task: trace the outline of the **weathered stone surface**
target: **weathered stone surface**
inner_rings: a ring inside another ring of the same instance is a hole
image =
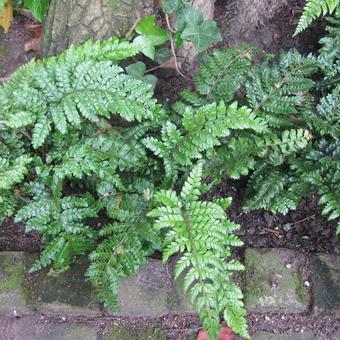
[[[120,283],[119,293],[120,309],[119,314],[134,315],[140,315],[159,316],[167,312],[167,293],[170,283],[170,279],[167,274],[166,268],[161,262],[161,261],[150,259],[149,264],[140,269],[140,270],[136,275],[122,279]]]
[[[63,312],[67,312],[79,314],[95,314],[100,313],[99,310],[94,288],[90,282],[86,281],[85,277],[85,273],[88,264],[84,259],[73,264],[69,270],[56,277],[48,275],[48,270],[42,270],[38,272],[30,288],[30,296],[32,303],[37,310],[41,312],[54,312],[58,313]]]
[[[332,313],[338,312],[336,313],[340,314],[340,257],[336,255],[326,254],[319,254],[313,256],[311,260],[312,268],[312,275],[313,297],[315,311],[329,311]]]
[[[287,334],[277,334],[266,332],[257,332],[252,336],[252,340],[313,340],[318,340],[312,332],[299,333]]]
[[[25,313],[30,311],[28,300],[28,292],[24,284],[24,275],[26,271],[33,262],[33,257],[22,252],[2,252],[0,255],[0,314],[19,313],[17,314]]]
[[[45,340],[49,339],[58,340],[97,340],[97,331],[95,328],[79,324],[68,324],[64,323],[60,324],[46,323],[42,323],[39,317],[30,315],[22,318],[0,318],[0,339],[12,340]]]
[[[248,311],[274,311],[297,312],[302,312],[307,310],[309,303],[308,293],[304,285],[300,270],[305,260],[303,256],[293,251],[284,249],[247,249],[245,255],[246,277],[245,304]]]
[[[57,54],[61,52],[72,44],[78,45],[89,39],[104,39],[113,36],[123,36],[134,23],[139,15],[140,17],[153,13],[153,0],[126,0],[122,1],[114,0],[51,0],[44,27],[44,31],[42,45],[42,52],[44,56]]]
[[[70,324],[72,325],[64,324],[53,324],[51,325],[47,325],[42,329],[37,332],[34,339],[37,340],[53,339],[54,340],[97,340],[97,333],[96,329],[85,325],[77,324]]]
[[[183,276],[180,276],[173,284],[172,288],[169,293],[168,300],[168,306],[170,311],[178,313],[196,313],[194,306],[190,303],[183,290]]]
[[[130,328],[122,326],[112,326],[105,337],[105,340],[165,340],[168,338],[162,332],[159,327],[154,327],[135,329]]]

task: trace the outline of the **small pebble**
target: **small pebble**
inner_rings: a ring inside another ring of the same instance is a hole
[[[66,318],[64,317],[62,317],[62,321],[66,321]]]
[[[308,281],[306,281],[304,282],[305,286],[310,287],[310,282]]]
[[[270,321],[271,320],[266,314],[265,319],[266,321]]]
[[[287,267],[288,269],[292,267],[292,264],[287,263],[289,264],[286,265],[286,269]]]

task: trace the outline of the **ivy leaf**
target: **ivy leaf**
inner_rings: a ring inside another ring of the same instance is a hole
[[[143,54],[153,60],[155,55],[155,48],[153,44],[146,38],[145,37],[140,35],[135,38],[133,42],[138,45],[139,45]]]
[[[34,17],[40,21],[43,21],[45,16],[45,14],[49,5],[49,0],[24,0],[24,6],[30,10],[31,10],[32,13]]]
[[[139,79],[139,80],[143,78],[146,70],[146,65],[142,62],[140,61],[130,65],[125,68],[128,75],[129,75],[135,79]]]
[[[188,24],[197,25],[201,24],[204,20],[203,14],[201,10],[189,8],[183,8],[178,11],[176,18],[175,29],[178,31],[183,31]]]
[[[125,68],[128,75],[129,75],[135,79],[140,80],[150,85],[151,85],[151,88],[153,91],[155,87],[158,80],[156,76],[152,75],[145,75],[146,69],[146,65],[142,62],[140,61],[130,65]]]
[[[172,55],[170,50],[169,49],[164,47],[164,48],[157,49],[156,52],[155,57],[155,61],[159,64],[161,64],[170,59]]]
[[[168,14],[174,12],[179,8],[180,4],[180,0],[162,0],[162,8],[164,13]]]
[[[137,36],[134,40],[134,43],[141,45],[142,53],[150,58],[154,60],[155,52],[155,46],[161,45],[167,41],[169,37],[166,31],[156,25],[155,16],[148,16],[141,20],[137,26],[135,30],[141,36]]]
[[[148,84],[151,85],[151,90],[153,91],[155,89],[157,81],[158,81],[158,78],[156,76],[152,75],[147,75],[143,77],[143,81]]]
[[[217,26],[216,22],[212,20],[206,20],[199,24],[192,23],[188,23],[181,35],[181,38],[192,41],[193,44],[199,53],[206,50],[209,46],[222,40],[220,33]]]
[[[156,25],[155,16],[153,15],[151,16],[147,16],[140,21],[136,28],[136,32],[144,37],[149,41],[155,46],[161,45],[161,44],[165,43],[168,39],[168,35],[166,31]]]

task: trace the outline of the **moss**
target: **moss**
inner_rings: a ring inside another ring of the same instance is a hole
[[[309,302],[309,298],[307,290],[304,284],[302,276],[298,273],[295,273],[295,278],[297,285],[297,293],[303,304],[308,304]]]
[[[116,9],[118,4],[117,5],[117,0],[107,0],[108,4],[112,9]]]
[[[133,329],[127,326],[113,326],[109,331],[104,340],[152,340],[167,340],[165,335],[158,326],[138,329]]]
[[[23,274],[25,270],[25,265],[20,261],[21,259],[19,254],[13,254],[11,255],[3,254],[0,260],[1,267],[5,275],[4,279],[0,280],[0,294],[9,289],[14,289],[23,286]]]

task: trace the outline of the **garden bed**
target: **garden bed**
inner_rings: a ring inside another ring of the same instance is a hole
[[[334,305],[324,305],[323,302],[333,298],[323,294],[331,282],[334,286],[335,292],[339,291],[338,280],[333,277],[328,277],[330,271],[340,275],[337,270],[326,265],[323,272],[318,272],[319,257],[329,253],[334,256],[329,260],[332,264],[340,252],[340,247],[335,233],[336,223],[327,221],[322,215],[315,195],[304,197],[298,209],[284,216],[279,214],[275,215],[261,210],[248,213],[241,212],[244,199],[245,181],[224,180],[221,185],[214,187],[207,196],[208,201],[213,198],[233,197],[233,203],[229,210],[230,219],[241,225],[239,233],[245,245],[238,253],[241,258],[247,260],[247,252],[252,251],[263,256],[261,248],[268,252],[282,251],[292,257],[291,250],[298,251],[298,255],[304,259],[299,264],[299,277],[298,282],[306,292],[302,294],[307,300],[302,301],[299,310],[278,310],[278,306],[270,306],[264,310],[258,307],[258,300],[247,318],[251,335],[255,334],[254,339],[276,339],[272,333],[281,333],[292,339],[337,339],[339,335],[339,301],[335,294]],[[158,297],[155,315],[144,315],[153,310],[151,305],[136,305],[141,296],[133,297],[129,303],[124,300],[125,305],[131,303],[134,312],[128,308],[125,314],[112,315],[100,307],[93,316],[88,310],[79,309],[76,314],[67,305],[72,299],[65,299],[58,305],[58,309],[40,307],[45,295],[40,297],[39,303],[29,304],[23,299],[24,308],[22,312],[10,307],[0,313],[0,327],[9,337],[15,334],[19,340],[35,336],[69,337],[76,333],[84,332],[84,339],[117,339],[130,339],[134,336],[139,339],[148,334],[156,339],[195,339],[200,325],[198,318],[186,310],[173,310],[168,300],[174,284],[171,280],[159,288],[153,287]],[[291,39],[291,33],[296,24],[303,1],[289,1],[271,21],[262,24],[250,42],[275,53],[282,49],[298,46],[302,52],[318,49],[317,41],[322,33],[316,23],[296,40]],[[29,19],[18,16],[3,43],[4,53],[0,54],[1,76],[6,77],[22,64],[35,55],[31,52],[28,56],[24,50],[24,43],[33,36],[24,28]],[[21,251],[34,254],[40,250],[40,236],[35,233],[25,234],[23,224],[7,219],[0,227],[0,251]],[[155,94],[162,101],[172,101],[177,98],[180,90],[191,87],[191,82],[183,80],[172,71],[159,70],[155,72],[159,79]],[[27,276],[26,269],[19,274],[25,279],[23,293],[28,289],[36,292],[31,294],[35,300],[44,289],[40,287],[38,292],[34,289],[49,278],[44,273]],[[217,1],[215,15],[225,35],[220,47],[229,46],[228,37],[224,30],[224,10],[233,1]],[[52,292],[51,302],[56,302],[62,293],[70,289],[75,291],[82,281],[82,276],[75,276],[71,273],[73,284],[56,286],[58,293]],[[141,283],[132,278],[126,285],[132,284],[131,291],[136,292],[136,287]],[[321,275],[321,288],[317,286],[316,275]],[[161,270],[161,276],[167,278],[167,267]],[[243,278],[247,290],[247,283],[252,282],[252,278]],[[286,276],[285,266],[290,265],[290,261],[281,263]],[[153,268],[161,266],[155,258]],[[289,305],[294,309],[297,304],[295,300]],[[265,261],[259,261],[263,268],[267,268]],[[20,253],[19,258],[30,257]],[[282,273],[276,272],[274,278]],[[158,302],[164,300],[163,306]]]

